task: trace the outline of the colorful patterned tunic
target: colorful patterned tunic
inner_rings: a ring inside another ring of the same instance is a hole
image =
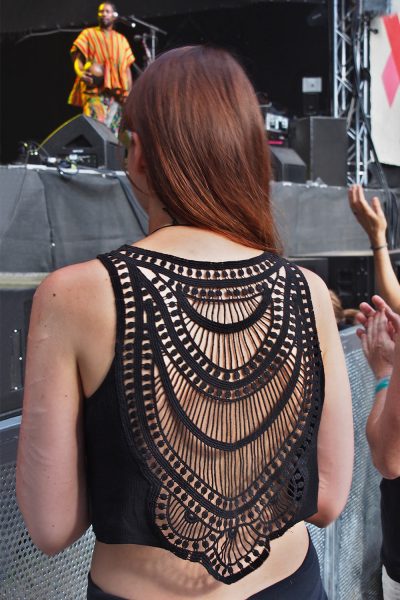
[[[129,91],[128,85],[127,70],[135,60],[127,39],[115,30],[105,31],[98,27],[94,27],[83,30],[72,44],[71,54],[79,50],[87,61],[95,62],[103,66],[104,72],[104,82],[101,88],[97,87],[88,88],[82,80],[77,77],[68,100],[69,104],[84,106],[88,98],[106,93],[119,99],[123,99]]]

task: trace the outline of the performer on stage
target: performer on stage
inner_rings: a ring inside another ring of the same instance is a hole
[[[98,27],[92,27],[83,30],[73,43],[71,53],[77,77],[69,98],[68,103],[83,107],[83,114],[96,119],[104,123],[117,135],[121,119],[121,107],[131,88],[132,80],[130,68],[135,59],[128,42],[124,36],[113,29],[117,15],[115,5],[107,2],[99,5],[98,12]]]

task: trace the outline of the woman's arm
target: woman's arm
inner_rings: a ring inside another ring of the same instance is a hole
[[[382,476],[388,479],[394,479],[400,477],[400,335],[397,335],[395,345],[393,371],[387,391],[386,396],[382,400],[384,404],[379,418],[375,424],[368,423],[369,430],[367,433],[375,466],[381,472]]]
[[[350,489],[352,477],[354,446],[351,394],[344,354],[334,315],[329,292],[322,280],[316,275],[307,270],[303,270],[309,283],[313,303],[325,374],[325,386],[324,403],[318,436],[318,463],[319,479],[318,512],[310,518],[309,522],[320,527],[326,526],[340,515],[346,503]]]
[[[27,527],[34,543],[46,554],[54,554],[62,550],[82,535],[89,525],[86,499],[82,411],[82,394],[77,362],[77,344],[79,323],[75,315],[80,304],[79,291],[70,275],[71,267],[53,273],[39,287],[34,297],[29,329],[23,412],[18,451],[17,470],[17,499]]]
[[[379,296],[374,296],[373,300],[376,311],[365,302],[360,306],[363,317],[360,321],[364,324],[366,329],[359,332],[364,352],[377,380],[384,378],[390,378],[389,386],[379,389],[375,395],[375,401],[367,421],[366,433],[374,465],[385,478],[389,479],[400,478],[400,317],[393,312]]]
[[[386,240],[386,236],[387,222],[378,197],[373,197],[370,206],[366,200],[362,186],[358,185],[353,185],[349,191],[349,200],[350,206],[356,218],[369,237],[370,243],[374,258],[374,269],[378,291],[393,310],[400,314],[400,285],[392,266]]]

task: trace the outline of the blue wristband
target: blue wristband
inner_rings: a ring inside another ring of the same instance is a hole
[[[375,388],[375,394],[376,394],[380,391],[388,387],[390,382],[390,376],[386,376],[378,380],[378,381]]]

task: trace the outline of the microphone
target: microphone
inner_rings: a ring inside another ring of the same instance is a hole
[[[121,22],[134,28],[136,27],[136,23],[135,23],[130,19],[128,17],[120,16],[117,12],[117,16],[116,19]]]

